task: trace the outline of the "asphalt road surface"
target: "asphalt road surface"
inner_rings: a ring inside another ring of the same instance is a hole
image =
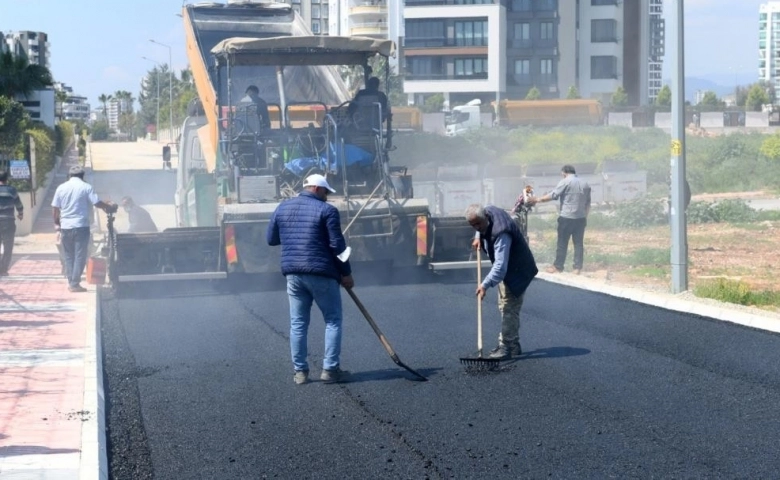
[[[471,279],[408,279],[401,273],[392,285],[371,285],[369,273],[357,271],[355,290],[404,362],[430,379],[416,383],[390,360],[371,329],[345,293],[342,367],[352,372],[352,382],[327,386],[318,381],[296,387],[289,356],[287,300],[281,275],[247,281],[243,292],[232,293],[197,285],[160,286],[116,296],[104,291],[101,303],[108,411],[110,470],[114,479],[395,478],[774,478],[779,470],[780,410],[780,336],[538,281],[528,290],[522,316],[521,339],[525,355],[504,365],[498,374],[466,374],[458,358],[475,354],[476,306]],[[312,378],[319,378],[323,350],[323,322],[315,307],[309,339]],[[485,307],[485,345],[493,348],[499,324],[494,291]]]

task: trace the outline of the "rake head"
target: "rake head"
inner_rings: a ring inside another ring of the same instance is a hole
[[[497,371],[500,365],[500,360],[480,357],[468,357],[460,359],[461,364],[465,367],[467,371],[484,372]]]

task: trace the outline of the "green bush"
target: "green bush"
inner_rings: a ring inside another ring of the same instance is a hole
[[[757,218],[756,216],[756,221],[780,221],[780,211],[774,210],[761,210],[756,212]]]
[[[616,222],[620,227],[629,228],[636,228],[654,225],[660,225],[667,222],[667,218],[661,201],[647,196],[642,196],[616,206]]]
[[[587,227],[595,229],[608,230],[617,228],[621,227],[615,215],[610,215],[599,212],[595,212],[590,214],[587,219]]]
[[[72,124],[66,121],[62,121],[55,126],[56,153],[61,156],[65,154],[65,150],[70,146],[74,138],[74,128]]]
[[[738,199],[727,199],[717,203],[713,208],[719,221],[731,223],[752,222],[758,218],[757,212],[748,205],[744,200]]]
[[[780,306],[780,292],[767,291],[753,292],[747,284],[743,282],[724,279],[720,278],[715,281],[707,282],[697,285],[694,289],[694,295],[704,298],[710,298],[725,302],[751,306]]]
[[[687,222],[690,224],[694,224],[715,223],[719,221],[718,213],[716,211],[712,203],[708,202],[692,202],[687,209]]]
[[[109,136],[110,132],[109,126],[106,121],[101,120],[94,123],[91,130],[92,141],[98,141],[107,140]]]

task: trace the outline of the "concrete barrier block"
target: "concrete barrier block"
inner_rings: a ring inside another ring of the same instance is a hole
[[[608,126],[621,126],[631,128],[633,128],[633,114],[630,112],[610,112],[608,116]]]

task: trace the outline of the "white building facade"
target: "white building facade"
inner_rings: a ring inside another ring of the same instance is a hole
[[[20,31],[16,32],[10,32],[3,34],[3,40],[7,48],[14,56],[23,55],[27,58],[30,64],[35,64],[43,66],[50,69],[50,46],[47,34],[43,32],[25,31]]]
[[[759,6],[759,79],[772,84],[776,90],[780,91],[780,55],[777,54],[780,52],[780,1],[773,1]]]
[[[495,97],[521,100],[535,86],[544,98],[564,98],[570,87],[576,87],[583,98],[595,98],[607,103],[620,85],[627,91],[630,106],[652,104],[661,88],[661,69],[664,51],[664,27],[661,0],[404,0],[404,26],[401,30],[401,70],[404,76],[404,90],[416,105],[427,95],[440,93],[460,104],[475,98],[485,101]]]

